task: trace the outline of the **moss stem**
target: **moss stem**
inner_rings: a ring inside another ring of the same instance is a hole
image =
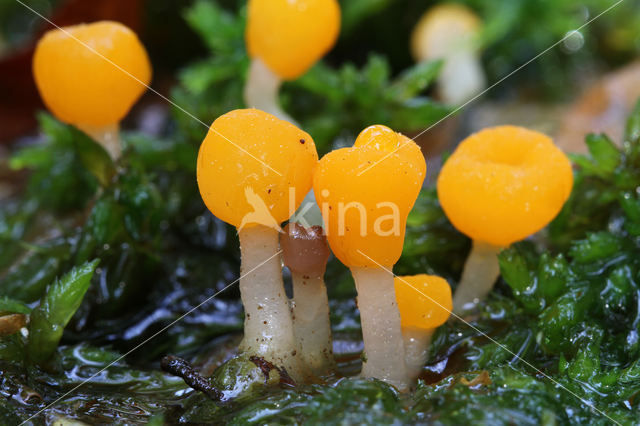
[[[282,276],[281,256],[274,256],[279,250],[279,232],[263,225],[256,225],[239,230],[241,253],[241,269],[240,290],[245,312],[244,337],[239,349],[247,353],[260,356],[277,365],[285,368],[290,375],[296,379],[300,377],[301,371],[297,357],[289,302],[285,292]]]
[[[473,240],[472,249],[466,261],[461,279],[455,292],[453,299],[453,307],[454,313],[459,314],[472,309],[489,294],[500,274],[500,270],[497,256],[502,248],[478,241]]]
[[[280,107],[278,96],[282,82],[281,78],[274,73],[266,66],[262,60],[258,58],[254,58],[251,62],[246,83],[244,90],[244,99],[246,107],[259,109],[291,123],[297,126],[297,123]]]
[[[396,300],[393,275],[385,268],[355,268],[351,268],[358,294],[358,307],[360,311],[361,322],[364,345],[364,355],[362,373],[362,377],[374,377],[393,385],[403,392],[409,388],[410,380],[405,363],[405,353],[401,327],[400,315]]]

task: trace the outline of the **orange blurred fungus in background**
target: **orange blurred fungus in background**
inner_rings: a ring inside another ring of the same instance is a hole
[[[33,80],[31,69],[35,43],[44,32],[53,29],[52,25],[38,17],[38,29],[34,35],[32,43],[11,53],[0,60],[0,144],[8,143],[13,139],[35,128],[36,122],[35,112],[44,108]],[[136,32],[140,30],[142,21],[144,0],[62,0],[48,18],[57,25],[61,27],[87,22],[102,20],[114,20],[122,23]]]

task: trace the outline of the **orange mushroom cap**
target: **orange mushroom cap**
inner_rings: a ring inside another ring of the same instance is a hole
[[[250,0],[248,6],[248,20],[246,32],[246,40],[249,56],[258,57],[274,72],[284,79],[289,80],[297,78],[304,73],[334,45],[340,30],[340,8],[337,0]]]
[[[278,225],[289,218],[300,205],[311,187],[313,174],[318,158],[314,142],[310,135],[288,122],[262,111],[254,109],[241,109],[226,113],[214,121],[200,148],[197,163],[197,177],[200,193],[208,209],[220,219],[237,227],[257,225]]]
[[[61,121],[76,125],[81,124],[100,127],[120,122],[145,90],[151,79],[151,67],[146,50],[134,32],[118,22],[102,21],[89,24],[83,24],[49,31],[38,41],[33,60],[33,71],[36,83],[44,102],[52,113]]]
[[[446,280],[440,277],[432,275],[421,274],[419,275],[395,277],[394,282],[396,297],[401,317],[402,328],[416,328],[426,330],[430,330],[438,327],[447,321],[453,309],[451,289]]]
[[[426,172],[426,164],[420,149],[412,140],[384,126],[376,125],[363,130],[352,147],[335,150],[322,158],[315,173],[313,186],[316,200],[321,209],[329,243],[334,254],[346,265],[352,267],[365,267],[392,266],[400,257],[404,242],[406,219],[420,191]]]
[[[443,167],[437,182],[438,196],[445,213],[456,228],[473,239],[502,247],[523,239],[545,227],[559,212],[571,193],[573,182],[572,164],[565,154],[555,146],[550,138],[542,133],[515,126],[500,126],[485,129],[466,138],[446,162]]]

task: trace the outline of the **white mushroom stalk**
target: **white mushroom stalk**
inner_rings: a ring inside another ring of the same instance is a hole
[[[244,91],[244,98],[245,104],[249,107],[259,109],[291,123],[297,125],[294,119],[290,116],[280,107],[278,97],[280,88],[282,84],[282,79],[268,68],[261,59],[256,57],[252,59]]]
[[[241,253],[241,276],[239,285],[243,304],[245,311],[244,336],[239,349],[244,352],[257,354],[279,365],[284,365],[290,374],[300,377],[301,370],[294,352],[296,347],[288,299],[284,290],[281,261],[279,254],[279,235],[276,230],[260,225],[240,229],[239,234]]]
[[[296,223],[289,223],[281,235],[281,245],[284,263],[291,271],[293,284],[293,299],[291,304],[294,332],[297,341],[298,353],[303,363],[316,375],[326,374],[334,367],[333,350],[329,313],[329,307],[327,291],[324,279],[324,275],[330,251],[321,227],[317,226],[306,228]]]
[[[360,312],[363,338],[365,349],[361,376],[366,377],[375,377],[393,385],[402,390],[406,390],[409,384],[406,367],[403,362],[398,363],[398,357],[404,360],[404,342],[401,330],[401,321],[395,294],[393,275],[389,272],[390,268],[351,267],[351,270],[358,294],[357,299],[358,308]]]
[[[87,125],[78,125],[78,128],[89,136],[103,147],[115,162],[121,157],[122,151],[122,146],[120,134],[120,127],[118,123],[100,127],[95,127]]]
[[[485,299],[492,289],[500,274],[500,269],[498,259],[498,255],[502,248],[486,243],[474,240],[471,251],[465,264],[461,278],[453,298],[453,308],[455,313],[462,313],[473,309],[481,301]]]
[[[444,64],[438,79],[438,93],[444,102],[454,105],[462,104],[481,92],[486,86],[486,77],[481,64],[479,51],[476,45],[481,24],[480,20],[471,10],[459,4],[444,4],[433,7],[425,13],[414,29],[411,42],[413,55],[419,61],[435,60],[440,59],[444,60]]]
[[[404,328],[402,332],[404,341],[405,355],[407,374],[413,379],[417,378],[422,371],[428,359],[429,350],[432,337],[435,329],[426,330],[412,327]]]

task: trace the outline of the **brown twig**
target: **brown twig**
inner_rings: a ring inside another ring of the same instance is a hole
[[[161,364],[162,370],[168,373],[182,378],[188,386],[204,393],[210,398],[215,401],[220,401],[223,396],[222,392],[215,388],[208,379],[199,374],[190,363],[185,360],[175,356],[167,356],[162,359]]]

